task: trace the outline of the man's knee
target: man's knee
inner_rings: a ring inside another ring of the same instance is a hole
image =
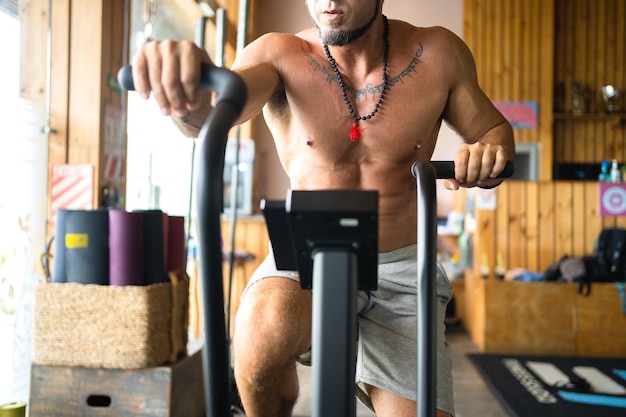
[[[278,279],[266,279],[257,283],[249,289],[241,303],[235,319],[234,346],[235,360],[239,354],[257,360],[268,361],[272,363],[278,360],[296,357],[309,347],[311,330],[310,317],[310,293],[301,290],[298,283],[289,280],[277,278]]]

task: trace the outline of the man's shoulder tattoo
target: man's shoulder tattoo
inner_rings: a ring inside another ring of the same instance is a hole
[[[399,82],[403,82],[403,79],[407,77],[412,77],[412,74],[417,73],[416,69],[418,64],[422,62],[420,58],[423,54],[423,46],[420,41],[419,46],[413,58],[407,67],[397,76],[389,79],[388,83],[390,87],[398,83]]]

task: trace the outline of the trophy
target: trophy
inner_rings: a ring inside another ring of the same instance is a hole
[[[620,96],[622,92],[621,90],[612,85],[606,85],[601,87],[601,91],[602,97],[605,103],[607,112],[612,113],[619,111],[619,106],[618,101]]]
[[[582,103],[582,90],[581,92],[582,86],[580,82],[574,81],[572,84],[572,97],[571,112],[575,114],[580,114],[583,112]]]

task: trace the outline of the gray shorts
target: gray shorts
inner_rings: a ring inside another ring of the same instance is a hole
[[[403,397],[416,400],[416,330],[417,326],[416,311],[416,245],[411,245],[394,251],[379,254],[378,290],[369,292],[359,291],[357,303],[358,309],[358,327],[359,331],[356,381],[372,385]],[[453,389],[450,355],[445,340],[445,320],[446,307],[452,296],[452,288],[442,266],[437,264],[437,408],[454,416]],[[271,252],[255,272],[251,278],[246,289],[260,280],[270,277],[282,277],[298,281],[298,273],[291,271],[277,271]]]

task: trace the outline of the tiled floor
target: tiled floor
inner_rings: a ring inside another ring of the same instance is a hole
[[[502,407],[491,391],[487,386],[474,366],[467,357],[466,353],[478,352],[478,349],[462,325],[448,325],[447,338],[452,352],[455,406],[456,410],[456,417],[508,417],[509,415]]]
[[[477,352],[477,348],[461,325],[456,324],[448,326],[448,340],[452,353],[456,417],[507,417],[508,415],[500,405],[483,381],[477,371],[465,355],[470,352]],[[311,404],[310,394],[311,388],[311,369],[306,367],[299,367],[301,387],[301,396],[294,410],[294,416],[301,417],[310,416]],[[375,416],[370,411],[357,402],[357,417],[368,417]]]

